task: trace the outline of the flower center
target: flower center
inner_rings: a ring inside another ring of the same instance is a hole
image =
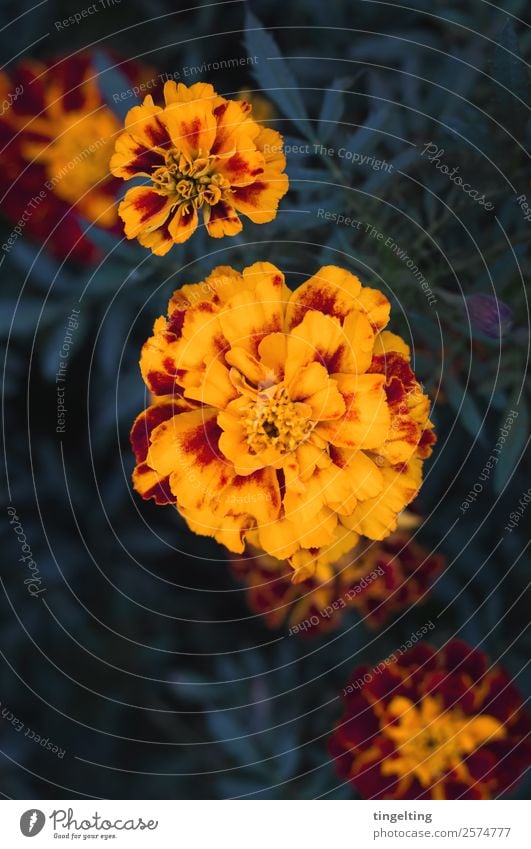
[[[250,452],[256,454],[265,449],[273,447],[284,454],[294,451],[299,445],[307,439],[311,432],[314,424],[309,418],[310,408],[305,404],[291,401],[286,389],[281,383],[258,393],[257,397],[249,406],[247,414],[243,421]]]
[[[505,736],[505,729],[495,718],[487,715],[465,716],[459,708],[444,710],[436,697],[427,696],[417,705],[403,697],[392,698],[381,732],[395,743],[397,756],[387,759],[381,766],[384,775],[415,776],[424,787],[430,786],[450,770],[462,771],[464,758],[483,744]]]
[[[212,173],[216,156],[200,156],[193,160],[173,149],[166,153],[165,164],[153,171],[152,178],[156,189],[161,193],[175,198],[177,204],[192,202],[195,207],[199,208],[205,203],[213,207],[221,198],[223,190],[229,187],[229,183],[220,173]]]

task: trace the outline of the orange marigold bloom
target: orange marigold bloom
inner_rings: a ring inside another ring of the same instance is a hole
[[[443,555],[431,553],[405,533],[398,532],[379,542],[373,543],[360,554],[355,564],[357,574],[351,577],[346,569],[341,575],[343,586],[352,580],[358,581],[365,575],[376,574],[375,578],[371,580],[354,595],[351,602],[368,626],[375,628],[381,627],[400,612],[410,607],[418,601],[423,599],[429,591],[433,582],[443,569],[445,561]]]
[[[380,540],[396,529],[398,513],[415,497],[421,483],[423,459],[429,455],[434,438],[429,417],[429,403],[411,371],[407,344],[385,329],[390,314],[389,301],[378,291],[362,286],[358,278],[342,268],[327,265],[292,293],[285,284],[283,274],[271,263],[256,263],[240,273],[229,267],[217,267],[203,284],[187,285],[172,295],[167,318],[156,319],[153,335],[143,347],[140,366],[144,380],[153,394],[171,397],[141,413],[132,429],[132,443],[138,460],[133,479],[137,492],[160,503],[174,503],[194,532],[213,537],[235,553],[243,553],[248,532],[257,530],[259,547],[276,558],[289,560],[301,580],[314,572],[316,549],[342,543],[348,534],[350,549],[361,535]]]
[[[345,613],[350,609],[355,609],[370,627],[380,627],[399,612],[408,608],[427,594],[434,579],[443,567],[444,559],[441,555],[431,554],[404,532],[399,531],[382,541],[373,543],[362,550],[358,547],[350,550],[351,541],[347,535],[343,542],[348,551],[343,554],[337,545],[329,549],[321,549],[315,560],[315,573],[301,581],[294,580],[297,576],[287,561],[281,561],[248,545],[244,556],[232,556],[231,563],[233,573],[248,586],[246,596],[250,609],[263,616],[269,628],[291,627],[294,633],[312,637],[338,627]]]
[[[143,104],[130,110],[126,119],[124,132],[119,136],[111,163],[112,174],[126,180],[140,176],[148,179],[148,185],[129,189],[119,209],[128,239],[138,238],[140,243],[158,255],[165,255],[174,244],[187,241],[199,225],[198,211],[202,210],[204,223],[209,235],[216,238],[235,235],[242,230],[241,214],[260,224],[271,221],[277,214],[278,203],[288,189],[282,138],[276,131],[262,127],[251,118],[251,105],[245,101],[227,100],[216,94],[211,84],[199,83],[189,86],[169,80],[164,87],[164,107],[156,106],[151,95],[145,98]]]
[[[51,250],[61,258],[69,254],[76,260],[93,261],[98,257],[94,246],[84,237],[80,216],[95,222],[102,228],[115,228],[119,222],[116,203],[120,182],[110,174],[110,161],[117,135],[121,128],[119,120],[103,100],[98,84],[98,76],[89,52],[47,63],[26,59],[7,74],[0,74],[0,96],[12,99],[12,105],[0,115],[0,186],[6,194],[3,209],[11,219],[17,221],[25,212],[24,224],[26,232],[37,239],[49,241]],[[120,69],[131,82],[139,82],[147,72],[143,67],[126,61]]]
[[[372,670],[368,667],[358,667],[344,692],[346,712],[331,738],[330,747],[339,773],[350,780],[365,799],[490,799],[508,791],[531,763],[529,736],[531,725],[520,696],[503,669],[490,666],[484,654],[459,641],[452,641],[442,651],[422,643],[398,657],[388,658]]]

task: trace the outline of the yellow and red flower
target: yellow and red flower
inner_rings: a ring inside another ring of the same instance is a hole
[[[23,221],[24,230],[32,237],[45,243],[54,254],[61,258],[69,257],[80,262],[96,261],[98,251],[84,235],[80,215],[104,228],[116,228],[119,222],[116,203],[120,182],[110,174],[110,161],[117,135],[121,129],[119,120],[104,102],[97,83],[98,75],[88,52],[80,55],[46,63],[25,59],[8,74],[0,73],[0,93],[14,93],[12,104],[0,118],[0,187],[4,196],[3,210],[12,221]],[[130,82],[139,82],[147,72],[143,67],[131,62],[121,63],[121,69]]]
[[[382,540],[397,528],[397,515],[415,496],[422,481],[422,467],[435,439],[429,419],[429,403],[410,368],[408,347],[399,337],[385,330],[390,311],[389,301],[378,291],[365,287],[349,271],[327,265],[292,293],[286,286],[283,274],[271,263],[256,263],[240,273],[229,267],[217,267],[203,284],[187,285],[173,294],[166,317],[156,319],[153,335],[143,347],[140,365],[147,386],[156,396],[169,396],[140,414],[132,429],[132,442],[137,459],[133,485],[143,497],[174,504],[195,533],[211,536],[235,553],[243,553],[247,535],[256,529],[259,547],[278,559],[288,559],[300,581],[314,572],[317,551],[337,545],[353,548],[360,535]]]
[[[348,582],[354,579],[354,586],[363,576],[371,574],[376,576],[352,596],[352,605],[371,628],[380,628],[400,612],[407,609],[426,596],[433,582],[443,569],[444,559],[443,555],[431,553],[407,534],[399,531],[382,541],[373,543],[362,552],[355,563],[357,575],[350,577],[347,570],[341,574],[343,593],[348,592]]]
[[[483,653],[460,641],[452,641],[442,651],[422,643],[397,658],[388,659],[372,670],[368,667],[358,667],[344,692],[346,712],[330,740],[330,749],[340,775],[349,779],[363,797],[370,799],[490,799],[507,792],[519,779],[531,762],[529,735],[531,725],[520,696],[504,671],[498,667],[492,667]]]
[[[208,234],[216,238],[235,235],[243,229],[240,214],[261,225],[276,217],[278,204],[288,189],[282,138],[278,132],[261,126],[251,118],[252,109],[249,102],[223,99],[209,84],[199,83],[189,86],[169,80],[164,87],[164,107],[156,106],[151,96],[147,96],[141,106],[134,107],[127,115],[124,132],[119,136],[111,163],[112,174],[125,180],[137,177],[147,178],[148,184],[129,189],[119,209],[127,237],[138,241],[158,255],[165,255],[173,245],[188,240],[198,227],[200,211]]]
[[[312,637],[339,627],[346,611],[355,609],[370,627],[379,628],[399,612],[405,610],[427,595],[433,581],[443,568],[444,558],[440,555],[430,553],[403,531],[398,531],[382,541],[374,542],[364,550],[359,546],[342,554],[337,546],[332,550],[321,549],[315,560],[315,573],[300,582],[292,580],[296,575],[287,561],[280,561],[248,544],[244,555],[231,557],[232,572],[248,586],[246,596],[249,607],[263,617],[269,628],[292,627],[294,633]],[[345,546],[350,544],[346,537]]]

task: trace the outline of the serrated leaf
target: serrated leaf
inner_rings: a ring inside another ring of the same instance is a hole
[[[456,413],[463,426],[474,439],[480,435],[483,425],[482,417],[471,394],[470,386],[465,392],[465,389],[457,378],[448,371],[444,378],[444,385],[450,405]]]
[[[273,37],[264,30],[260,22],[251,12],[247,12],[246,17],[245,45],[249,56],[257,56],[259,60],[253,67],[253,74],[263,90],[264,94],[271,98],[284,115],[294,123],[305,137],[311,140],[315,140],[313,131],[308,119],[308,115],[303,101],[299,92],[299,86],[286,61],[283,57]]]
[[[352,84],[352,78],[347,77],[333,79],[330,89],[326,91],[322,104],[319,117],[318,132],[320,143],[324,143],[330,138],[342,116],[344,109],[344,103],[343,94],[345,89]]]
[[[363,152],[372,143],[379,141],[381,137],[380,131],[385,124],[389,116],[389,110],[386,105],[368,116],[365,124],[348,137],[345,146],[347,150],[358,153]]]
[[[94,54],[94,67],[98,73],[97,82],[102,98],[107,105],[122,122],[131,108],[139,103],[138,99],[133,96],[124,101],[114,99],[114,95],[130,90],[131,86],[131,82],[128,78],[116,65],[109,55],[100,50],[96,50]]]

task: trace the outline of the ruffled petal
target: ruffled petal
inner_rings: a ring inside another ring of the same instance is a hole
[[[233,206],[227,201],[221,200],[213,206],[208,206],[204,208],[204,216],[205,224],[208,234],[214,238],[221,238],[225,236],[232,236],[242,231],[243,225]]]
[[[192,161],[198,157],[204,157],[209,155],[216,137],[216,122],[213,112],[212,104],[208,101],[200,100],[170,104],[163,112],[161,119],[169,134],[174,147]]]
[[[414,499],[420,486],[422,478],[422,463],[415,457],[407,466],[400,470],[387,465],[381,465],[380,470],[383,480],[383,489],[377,496],[360,501],[356,508],[350,516],[341,518],[342,523],[347,527],[366,537],[376,540],[383,539],[397,528],[397,518],[402,509]]]
[[[136,237],[142,232],[155,230],[164,224],[171,211],[171,202],[166,196],[159,194],[146,186],[129,189],[119,207],[119,214],[124,222],[124,228],[127,238],[131,239]]]
[[[384,390],[384,379],[382,375],[338,375],[336,379],[339,390],[343,396],[346,406],[346,414],[337,421],[318,424],[316,430],[317,434],[336,446],[363,449],[377,449],[385,442],[390,426],[390,414]]]
[[[193,204],[181,204],[175,212],[168,225],[168,231],[172,238],[174,243],[180,244],[188,240],[198,227],[198,216],[196,208]]]
[[[346,270],[335,266],[324,266],[313,276],[295,290],[291,297],[286,316],[287,329],[290,329],[298,325],[303,319],[308,310],[318,311],[326,315],[343,320],[355,307],[362,287],[358,278]]]

